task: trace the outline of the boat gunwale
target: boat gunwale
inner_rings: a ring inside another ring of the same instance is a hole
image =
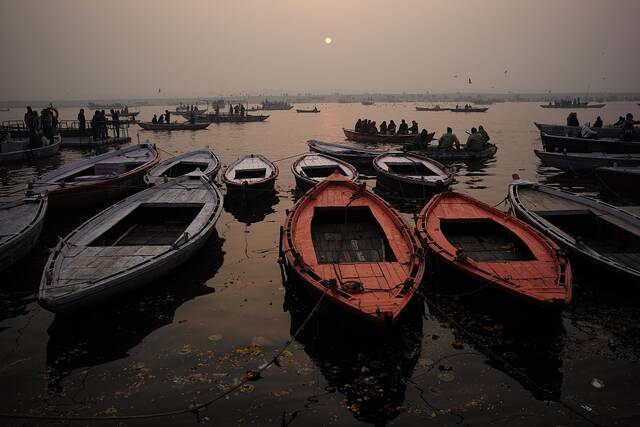
[[[350,175],[344,175],[351,180],[355,181],[359,179],[359,174],[356,168],[348,162],[322,153],[315,152],[305,153],[300,156],[292,163],[291,168],[292,173],[296,179],[299,179],[310,185],[315,186],[327,177],[317,180],[299,173],[296,169],[300,162],[306,158],[312,156],[319,156],[334,162],[338,165],[350,172]]]
[[[373,161],[373,167],[377,175],[379,173],[393,180],[430,187],[437,187],[441,186],[446,187],[450,186],[454,180],[454,173],[446,166],[438,161],[423,155],[406,152],[395,152],[391,151],[382,154],[376,157]],[[425,162],[433,164],[443,172],[444,178],[438,173],[439,179],[436,181],[427,181],[422,179],[409,177],[402,175],[391,173],[382,169],[377,163],[383,158],[388,156],[391,157],[399,156],[408,157],[415,157],[421,160],[421,165]]]
[[[221,180],[222,179],[223,183],[234,188],[242,188],[246,182],[247,187],[254,187],[263,185],[276,180],[279,174],[279,169],[277,165],[261,154],[248,154],[237,159],[224,169]],[[272,167],[272,173],[259,181],[250,182],[227,178],[227,172],[231,171],[236,166],[247,157],[256,157],[268,165]]]

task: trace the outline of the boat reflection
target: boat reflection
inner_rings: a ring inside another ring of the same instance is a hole
[[[255,190],[265,192],[258,197],[246,198],[233,196],[226,194],[224,200],[224,210],[232,215],[237,221],[249,225],[265,220],[266,216],[274,212],[274,206],[279,203],[278,192],[269,190]]]
[[[224,241],[216,233],[194,257],[176,270],[173,274],[124,298],[86,312],[81,312],[65,316],[57,315],[48,329],[47,364],[51,371],[49,379],[49,390],[59,392],[62,386],[62,380],[74,370],[84,367],[89,367],[128,357],[128,352],[155,330],[172,323],[176,311],[182,304],[197,297],[214,293],[215,289],[207,286],[207,281],[214,276],[222,265],[224,254],[221,247]]]
[[[330,316],[322,310],[316,312],[298,336],[296,340],[304,346],[304,350],[317,366],[329,384],[328,390],[334,389],[344,395],[346,399],[345,404],[357,420],[378,425],[384,425],[398,416],[404,403],[407,383],[414,371],[421,353],[423,312],[423,304],[411,304],[401,322],[391,335],[377,336],[373,339],[365,331],[346,328],[336,315]],[[315,303],[305,292],[293,288],[300,284],[293,280],[286,284],[285,309],[291,316],[291,334],[295,334],[310,313]]]
[[[559,317],[551,315],[546,319],[540,316],[546,312],[535,312],[525,306],[504,297],[490,290],[480,292],[468,291],[468,296],[454,297],[441,295],[464,294],[464,289],[458,288],[454,291],[449,284],[439,283],[431,287],[427,294],[427,309],[437,320],[451,327],[456,338],[488,357],[487,363],[492,367],[505,373],[517,381],[538,400],[558,400],[561,395],[563,376],[561,354],[563,350],[566,332]]]

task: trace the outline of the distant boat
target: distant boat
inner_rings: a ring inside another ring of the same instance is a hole
[[[287,216],[281,236],[281,253],[288,270],[298,278],[301,289],[326,299],[320,309],[327,309],[347,323],[360,322],[364,328],[373,328],[379,331],[388,330],[396,325],[414,297],[424,275],[426,264],[414,232],[393,209],[379,197],[338,173],[334,173],[305,194],[294,206]]]
[[[568,306],[572,297],[572,270],[567,258],[553,242],[544,237],[529,225],[508,215],[501,211],[463,194],[449,192],[436,195],[423,209],[417,221],[418,233],[425,246],[441,261],[459,271],[497,290],[545,308],[560,309]]]
[[[273,191],[276,179],[279,172],[278,167],[264,156],[257,154],[252,154],[243,157],[230,164],[224,172],[222,178],[229,192],[245,197],[259,197],[264,194],[264,191]]]
[[[6,107],[0,107],[0,112],[6,112],[10,111],[10,108]]]
[[[486,107],[470,107],[466,108],[464,107],[460,108],[458,107],[456,108],[451,108],[450,110],[451,112],[462,113],[480,113],[485,112],[490,108]]]
[[[36,192],[48,191],[50,208],[86,206],[98,204],[117,199],[129,192],[140,189],[144,182],[143,178],[146,172],[158,163],[159,155],[154,145],[148,144],[138,144],[129,146],[67,164],[60,168],[36,177],[28,185]]]
[[[285,110],[289,110],[293,108],[293,105],[292,105],[285,101],[270,101],[266,99],[265,99],[261,105],[260,110],[269,111]]]
[[[57,155],[60,151],[62,139],[60,135],[56,135],[52,143],[35,148],[31,148],[31,144],[29,139],[21,139],[6,141],[0,143],[0,164],[10,163],[27,162]]]
[[[562,247],[598,266],[617,273],[625,275],[640,282],[640,217],[631,213],[598,200],[557,189],[540,184],[517,181],[509,186],[508,200],[514,215],[524,220],[549,237]],[[610,285],[614,279],[609,278]]]
[[[375,105],[375,103],[371,97],[370,97],[366,100],[361,101],[361,104],[367,106]]]
[[[416,134],[392,134],[394,135],[376,133],[374,134],[360,132],[356,132],[352,129],[347,129],[343,128],[343,132],[348,140],[359,142],[370,143],[397,144],[401,144],[413,142],[417,139],[418,135]],[[428,133],[427,141],[432,140],[436,132]]]
[[[35,245],[41,233],[48,205],[46,194],[36,194],[27,197],[19,201],[0,204],[0,272],[19,260],[29,253]]]
[[[269,115],[251,115],[247,114],[243,115],[232,115],[223,113],[217,114],[209,112],[204,114],[195,115],[195,119],[196,123],[240,123],[259,122],[264,121],[269,118]],[[181,113],[184,118],[189,119],[190,117],[189,113]]]
[[[449,111],[452,109],[450,108],[442,108],[438,105],[434,106],[436,107],[428,107],[416,106],[416,111],[431,111],[435,112],[442,111]]]
[[[416,154],[395,152],[388,152],[377,157],[373,162],[376,175],[376,185],[388,191],[401,193],[403,197],[427,197],[436,192],[447,190],[453,182],[455,176],[447,167],[434,160]]]
[[[202,130],[207,128],[211,124],[210,122],[200,123],[191,123],[187,122],[183,123],[158,123],[144,122],[140,122],[136,124],[138,124],[143,130],[162,131],[194,130]]]
[[[609,166],[623,166],[627,167],[640,166],[640,154],[614,154],[598,152],[584,153],[556,152],[547,152],[538,150],[534,150],[535,155],[540,159],[543,165],[554,167],[558,169],[575,173],[593,173],[597,168]]]
[[[222,211],[222,196],[218,188],[202,175],[184,176],[184,177],[143,190],[109,207],[74,230],[61,241],[48,259],[41,281],[38,300],[43,307],[57,313],[85,309],[143,286],[168,273],[187,260],[201,247],[215,231],[215,225]]]
[[[315,107],[312,109],[297,109],[296,112],[299,113],[318,113],[321,111]]]
[[[546,109],[582,109],[589,108],[593,109],[602,108],[607,104],[602,103],[598,104],[590,104],[589,102],[571,103],[570,102],[552,103],[547,104],[543,104],[539,106]]]
[[[148,171],[145,175],[145,182],[152,185],[157,184],[171,180],[175,180],[181,176],[197,174],[201,174],[213,181],[215,178],[220,168],[220,162],[216,155],[207,147],[202,149],[193,151],[170,157],[162,161]]]
[[[88,104],[88,108],[94,110],[101,110],[120,109],[124,108],[124,105],[120,103],[104,104],[96,104],[98,103],[89,102]]]
[[[314,186],[337,171],[342,175],[354,181],[358,179],[358,173],[354,166],[341,160],[319,153],[306,153],[301,156],[292,163],[291,170],[295,178],[297,189],[303,192]]]

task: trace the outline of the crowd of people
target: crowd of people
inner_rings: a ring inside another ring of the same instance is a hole
[[[51,104],[49,106],[41,110],[40,114],[30,106],[27,107],[27,110],[24,116],[24,122],[29,134],[29,141],[32,148],[42,147],[43,141],[42,137],[46,138],[45,144],[51,143],[53,140],[57,131],[59,114],[57,109]]]
[[[581,126],[576,112],[571,112],[567,117],[566,122],[567,126],[577,127],[581,127],[581,136],[586,137],[597,137],[597,133],[591,129],[595,128],[599,128],[603,127],[603,121],[599,115],[590,127],[585,125]],[[612,126],[621,128],[621,139],[624,141],[633,141],[634,126],[640,123],[640,122],[634,120],[634,117],[632,113],[627,113],[625,117],[621,116],[618,119]]]
[[[419,128],[418,124],[414,119],[410,127],[403,118],[399,126],[397,126],[394,120],[390,120],[388,124],[384,120],[380,125],[378,130],[377,122],[366,119],[358,119],[354,127],[355,132],[371,134],[390,135],[410,135],[412,134],[419,135]]]
[[[480,152],[486,149],[490,139],[490,137],[482,125],[478,126],[478,128],[472,127],[463,150],[474,152]],[[446,133],[441,136],[438,141],[438,149],[448,151],[461,150],[461,145],[457,135],[453,131],[451,127],[447,127]]]
[[[167,123],[167,124],[171,123],[171,115],[170,111],[166,110],[165,111],[163,115],[162,112],[159,116],[156,114],[153,115],[152,122],[154,124],[163,124]],[[194,113],[193,109],[190,113],[193,120],[193,122],[195,122]]]

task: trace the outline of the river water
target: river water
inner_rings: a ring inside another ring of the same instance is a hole
[[[260,152],[278,163],[277,196],[248,206],[227,205],[216,227],[217,235],[193,258],[171,275],[135,293],[80,315],[58,317],[39,307],[35,300],[41,272],[49,250],[60,238],[89,217],[91,212],[68,212],[48,219],[39,245],[29,257],[0,276],[0,412],[99,417],[147,414],[183,409],[192,404],[216,400],[205,410],[162,418],[122,420],[119,425],[190,425],[198,422],[222,425],[414,425],[432,422],[439,425],[589,425],[589,420],[602,424],[640,422],[640,311],[631,284],[604,275],[587,265],[575,264],[574,301],[559,319],[521,310],[521,306],[490,291],[473,292],[466,278],[443,273],[428,276],[423,287],[428,300],[417,299],[403,326],[390,338],[371,337],[350,327],[346,319],[309,312],[315,303],[285,285],[277,259],[278,231],[294,201],[291,156],[307,151],[308,138],[343,143],[342,127],[352,127],[357,119],[414,121],[439,135],[450,125],[463,141],[464,131],[483,123],[499,150],[495,159],[473,164],[457,164],[454,189],[500,207],[514,173],[525,179],[538,180],[598,196],[597,186],[589,180],[572,178],[539,165],[532,149],[541,147],[535,122],[564,123],[568,110],[545,110],[532,103],[493,104],[487,113],[416,112],[414,103],[363,105],[355,104],[318,104],[320,114],[298,114],[294,111],[274,111],[265,123],[213,124],[206,131],[161,133],[130,130],[131,139],[156,143],[163,157],[207,146],[212,148],[225,166],[241,155]],[[89,154],[64,150],[61,155],[33,166],[0,167],[0,198],[13,199],[30,176]],[[636,103],[611,103],[601,110],[579,110],[579,119],[592,122],[599,113],[607,124],[629,111],[640,117]],[[233,389],[247,372],[255,370],[281,351],[306,320],[305,327],[260,378]],[[418,206],[392,201],[409,222]],[[167,107],[141,107],[140,119],[147,120]],[[0,112],[0,120],[21,118],[23,111]],[[74,119],[77,109],[62,109],[61,118]],[[23,420],[3,420],[2,425],[25,425]],[[100,425],[118,425],[113,420]]]

